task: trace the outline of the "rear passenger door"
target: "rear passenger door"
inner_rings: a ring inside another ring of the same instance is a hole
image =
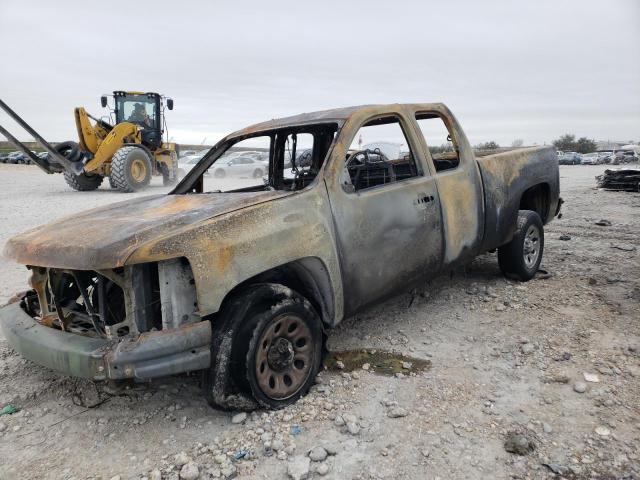
[[[438,195],[434,179],[428,173],[411,129],[399,115],[386,115],[368,119],[362,124],[353,138],[342,168],[341,184],[330,196],[340,255],[343,280],[345,311],[348,316],[365,305],[381,300],[426,275],[439,269],[442,250],[442,236]]]
[[[481,175],[471,147],[459,125],[451,113],[444,110],[415,110],[414,115],[417,133],[423,145],[427,159],[433,172],[439,195],[442,212],[444,243],[444,255],[443,268],[466,261],[477,255],[484,235],[484,195]]]

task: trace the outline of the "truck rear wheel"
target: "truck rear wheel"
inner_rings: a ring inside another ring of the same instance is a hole
[[[126,146],[119,149],[113,156],[111,162],[111,171],[110,176],[112,185],[119,190],[125,192],[132,192],[140,190],[146,187],[150,182],[152,174],[152,164],[148,154],[144,149],[134,146]]]
[[[544,232],[542,220],[536,212],[529,210],[522,210],[518,212],[517,227],[512,240],[508,243],[498,249],[498,259],[500,268],[504,274],[508,277],[524,281],[531,280],[537,272],[542,259],[544,244]]]
[[[207,399],[213,406],[227,409],[252,408],[259,405],[267,408],[278,409],[293,403],[309,390],[321,365],[322,345],[322,330],[320,318],[307,300],[296,292],[278,284],[258,284],[249,287],[234,297],[221,312],[223,324],[213,337],[211,367],[205,376],[204,386]],[[247,407],[236,403],[242,397],[255,400],[256,405]]]

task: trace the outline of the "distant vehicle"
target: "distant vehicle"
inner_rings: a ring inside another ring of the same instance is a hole
[[[201,159],[204,155],[204,153],[199,154],[195,154],[187,156],[181,157],[178,162],[178,178],[181,178],[191,171],[191,170]]]
[[[637,160],[637,155],[634,151],[630,150],[618,150],[612,155],[611,160],[611,164],[617,165],[620,164],[633,162]]]
[[[612,151],[599,151],[598,153],[597,151],[599,163],[602,164],[607,164],[611,162]]]
[[[581,163],[585,165],[595,165],[599,163],[599,157],[598,153],[594,152],[593,153],[583,154],[581,158]]]
[[[579,164],[581,163],[581,159],[580,155],[576,152],[565,152],[558,158],[559,164],[564,165],[572,165]]]
[[[24,153],[19,151],[14,151],[16,152],[12,152],[7,156],[7,160],[6,163],[15,164],[25,163],[27,159],[27,157]]]
[[[201,153],[199,151],[193,150],[186,150],[180,152],[180,159],[184,157],[191,156]]]
[[[229,175],[236,178],[243,177],[262,178],[265,174],[267,170],[264,163],[249,156],[239,155],[235,155],[220,159],[213,164],[211,170],[214,177],[219,178],[223,178]]]

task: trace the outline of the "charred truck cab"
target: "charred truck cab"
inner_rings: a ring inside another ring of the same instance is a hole
[[[203,392],[211,405],[222,408],[284,407],[307,392],[321,366],[324,334],[344,318],[484,253],[497,249],[498,264],[506,276],[526,282],[537,272],[544,250],[544,225],[560,212],[558,161],[554,149],[545,147],[498,152],[477,159],[461,127],[446,106],[436,103],[348,107],[269,121],[232,133],[215,145],[168,195],[153,195],[100,208],[28,231],[9,240],[3,254],[31,270],[31,289],[0,310],[0,326],[12,347],[26,358],[66,374],[96,379],[147,379],[188,371],[203,370]],[[158,128],[158,98],[115,94],[117,116]]]

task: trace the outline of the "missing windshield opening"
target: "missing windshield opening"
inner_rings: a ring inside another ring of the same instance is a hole
[[[329,152],[338,128],[337,123],[330,123],[287,127],[229,139],[214,147],[193,169],[175,193],[202,193],[243,192],[273,190],[286,190],[295,191],[303,189],[313,183]]]

